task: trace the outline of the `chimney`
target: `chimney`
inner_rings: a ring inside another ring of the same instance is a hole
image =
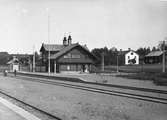
[[[63,45],[66,46],[68,45],[68,42],[66,36],[64,36],[63,41]]]
[[[131,48],[128,48],[128,51],[131,51]]]
[[[68,45],[71,45],[72,43],[72,38],[70,34],[68,37]]]

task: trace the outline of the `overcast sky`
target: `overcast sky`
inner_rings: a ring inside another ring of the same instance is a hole
[[[158,43],[160,41],[167,37],[167,0],[0,0],[0,51],[6,51],[10,53],[33,53],[33,45],[35,46],[35,50],[38,52],[42,43],[48,43],[48,13],[50,17],[50,43],[57,44],[62,44],[62,40],[65,33],[71,32],[73,42],[78,42],[81,44],[86,44],[90,50],[94,48],[100,48],[106,46],[110,48],[115,46],[116,48],[125,50],[131,48],[135,50],[140,47],[156,46]]]

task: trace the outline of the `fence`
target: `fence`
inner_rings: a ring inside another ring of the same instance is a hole
[[[3,72],[5,70],[9,71],[10,69],[11,68],[7,65],[1,65],[0,68],[0,72]]]

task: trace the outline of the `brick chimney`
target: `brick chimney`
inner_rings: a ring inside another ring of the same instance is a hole
[[[63,45],[66,46],[68,45],[68,42],[66,36],[64,36],[63,41]]]
[[[68,45],[71,45],[72,43],[72,38],[70,34],[68,37]]]

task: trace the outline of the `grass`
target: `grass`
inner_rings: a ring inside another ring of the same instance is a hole
[[[121,75],[115,75],[118,77],[124,77],[130,79],[146,80],[151,80],[152,81],[157,85],[163,85],[167,86],[167,72],[165,73],[152,73],[146,72],[142,72],[140,73],[131,74]]]
[[[160,64],[145,64],[143,65],[129,65],[119,66],[119,71],[122,72],[134,72],[132,73],[137,72],[152,72],[155,73],[153,72],[157,73],[158,71],[158,73],[162,72],[162,65]],[[105,70],[108,71],[116,71],[117,70],[117,66],[105,66]],[[166,66],[166,71],[167,69],[167,64]]]
[[[153,81],[156,85],[167,85],[167,71],[166,73],[162,73],[162,64],[146,64],[142,65],[133,65],[119,66],[119,72],[133,73],[135,74],[117,75],[119,77],[123,77],[131,79],[145,80],[149,80]],[[112,71],[110,72],[116,71],[117,66],[106,66],[105,69],[107,71]],[[166,72],[167,70],[167,64],[166,66]]]

